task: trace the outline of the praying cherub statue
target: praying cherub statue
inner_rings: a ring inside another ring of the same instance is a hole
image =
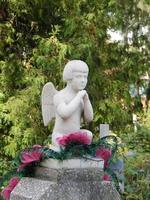
[[[81,121],[82,113],[85,121],[89,122],[93,120],[93,109],[86,90],[84,90],[87,84],[88,73],[89,71],[88,67],[86,63],[80,60],[72,60],[67,63],[64,69],[63,74],[63,80],[67,82],[66,87],[60,91],[57,91],[51,82],[46,83],[43,88],[42,95],[42,112],[44,124],[46,127],[54,116],[56,118],[54,128],[52,134],[52,144],[50,148],[58,152],[61,150],[60,145],[58,139],[62,137],[71,133],[83,132],[86,133],[90,141],[92,141],[92,134],[89,130],[81,129],[80,125]]]

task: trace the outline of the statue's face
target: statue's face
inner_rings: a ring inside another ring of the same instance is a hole
[[[71,85],[74,90],[77,91],[83,90],[86,86],[87,84],[88,73],[83,71],[84,72],[73,72],[73,77],[71,81]]]

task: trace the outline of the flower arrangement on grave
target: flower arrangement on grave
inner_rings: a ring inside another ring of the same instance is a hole
[[[58,139],[62,147],[60,152],[56,152],[45,146],[35,145],[33,147],[25,149],[26,150],[21,151],[13,161],[12,163],[14,167],[14,169],[10,172],[4,176],[0,186],[6,181],[8,181],[8,185],[3,189],[1,193],[2,197],[6,200],[10,200],[10,195],[12,191],[18,183],[21,178],[24,177],[28,176],[29,177],[33,177],[35,168],[37,166],[43,161],[46,159],[51,158],[59,160],[63,160],[79,156],[80,157],[85,157],[85,155],[89,155],[93,157],[102,158],[104,161],[104,171],[105,173],[103,177],[103,181],[113,181],[117,189],[119,189],[118,181],[115,175],[111,169],[110,168],[112,161],[113,163],[113,158],[116,152],[118,147],[117,144],[117,138],[114,136],[110,135],[96,141],[90,142],[89,141],[87,135],[81,134],[81,132],[77,132],[79,133],[72,133],[67,136]]]

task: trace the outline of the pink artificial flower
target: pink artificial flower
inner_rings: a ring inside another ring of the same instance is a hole
[[[112,154],[112,151],[110,149],[102,147],[98,148],[100,149],[97,149],[96,153],[96,157],[101,158],[104,160],[104,167],[107,168],[109,166],[108,161],[110,158]]]
[[[17,185],[20,180],[20,178],[18,177],[14,177],[10,179],[9,184],[10,188],[12,188],[12,189]]]
[[[7,187],[3,189],[1,193],[1,195],[5,200],[9,200],[10,199],[10,195],[12,191],[9,187]]]
[[[18,177],[13,177],[9,182],[7,187],[3,189],[1,193],[2,197],[6,200],[9,200],[10,199],[10,195],[12,191],[13,190],[20,180]]]
[[[42,152],[37,151],[34,151],[30,152],[23,152],[21,155],[21,163],[22,163],[20,167],[19,167],[17,171],[22,171],[23,168],[34,162],[37,162],[41,160],[42,156]]]
[[[57,141],[59,145],[64,146],[66,145],[66,141],[68,136],[66,135],[65,135],[61,137],[57,137],[56,140]]]
[[[110,175],[106,174],[104,174],[103,179],[102,177],[103,181],[110,181]]]
[[[86,132],[82,132],[81,131],[77,132],[71,133],[67,135],[65,135],[61,137],[56,138],[57,141],[59,145],[64,146],[65,146],[70,142],[74,141],[79,143],[82,144],[87,144],[87,145],[91,144],[92,140],[93,139],[89,137]]]

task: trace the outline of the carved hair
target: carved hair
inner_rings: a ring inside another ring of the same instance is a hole
[[[88,73],[89,71],[88,65],[84,62],[80,60],[71,60],[73,61],[69,61],[65,66],[63,73],[63,80],[66,81],[71,80],[73,77],[73,72],[81,72]]]

